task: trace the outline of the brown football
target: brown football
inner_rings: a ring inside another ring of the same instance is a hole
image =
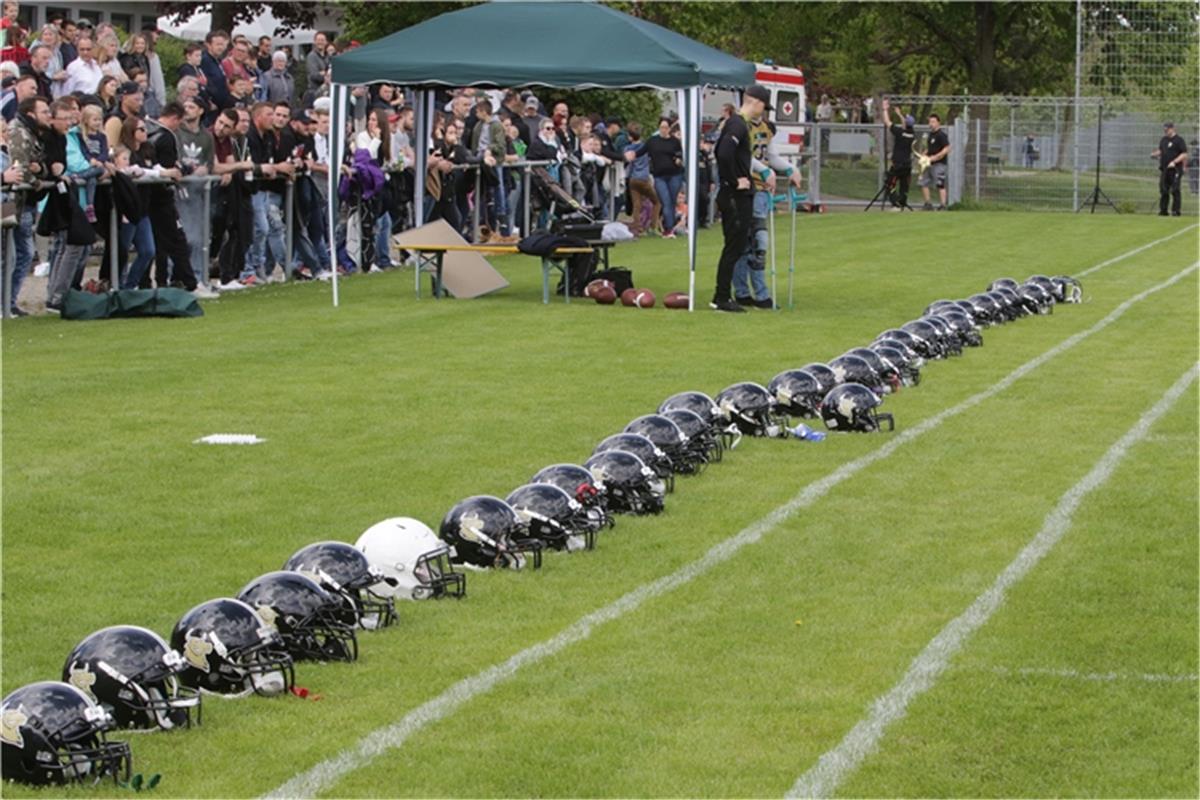
[[[634,288],[629,288],[621,293],[620,298],[623,305],[632,307],[635,304],[634,299],[638,290]]]
[[[687,309],[689,305],[689,297],[687,293],[679,292],[671,292],[666,295],[664,299],[664,307],[672,309]]]
[[[596,279],[587,284],[584,291],[584,296],[591,297],[595,297],[595,292],[602,288],[606,288],[615,294],[614,286],[612,282],[606,279]]]
[[[599,304],[611,305],[615,303],[616,299],[616,294],[614,289],[610,286],[599,286],[592,290],[591,297]]]
[[[650,308],[654,306],[656,301],[656,297],[652,291],[648,289],[635,289],[634,306],[641,308]]]

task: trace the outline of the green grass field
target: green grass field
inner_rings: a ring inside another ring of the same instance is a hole
[[[181,613],[200,601],[232,593],[312,540],[353,540],[378,519],[409,514],[435,527],[453,503],[473,493],[506,494],[548,463],[585,460],[595,443],[676,391],[708,391],[834,356],[918,315],[931,300],[974,294],[995,278],[1079,272],[1195,224],[1143,216],[982,213],[844,215],[799,218],[796,311],[726,315],[540,302],[540,273],[534,258],[495,259],[513,286],[479,301],[415,301],[411,270],[350,279],[335,310],[326,285],[273,286],[205,304],[205,318],[72,324],[45,317],[3,323],[3,691],[58,676],[70,647],[93,630],[116,623],[141,624],[167,635]],[[383,754],[319,786],[323,796],[490,797],[780,797],[863,718],[937,633],[984,592],[1042,527],[1047,513],[1200,357],[1197,272],[1193,271],[972,408],[945,421],[844,480],[725,561],[456,706]],[[846,796],[1198,796],[1198,395],[1195,383],[1083,504],[1065,535],[835,792]],[[136,772],[164,774],[158,796],[255,797],[340,754],[457,684],[557,635],[582,617],[689,564],[793,499],[804,488],[973,395],[1197,262],[1200,236],[1194,227],[1083,278],[1086,303],[984,332],[985,347],[927,367],[922,385],[886,398],[897,434],[830,436],[824,443],[748,440],[698,478],[681,478],[661,517],[622,518],[591,553],[551,554],[540,572],[469,574],[466,600],[403,605],[399,627],[361,635],[358,664],[299,665],[296,680],[325,699],[207,699],[200,729],[131,737]],[[650,239],[615,249],[613,258],[659,295],[687,288],[685,244]],[[701,234],[698,300],[708,301],[720,241],[719,230]],[[255,447],[205,447],[191,441],[215,432],[255,433],[268,441]],[[5,783],[8,797],[53,795]],[[112,785],[69,796],[113,795]]]

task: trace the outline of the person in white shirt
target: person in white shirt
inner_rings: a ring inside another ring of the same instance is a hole
[[[67,76],[63,84],[62,94],[66,95],[78,92],[85,94],[94,94],[104,74],[93,56],[94,44],[89,37],[81,37],[76,44],[78,57],[67,66]]]

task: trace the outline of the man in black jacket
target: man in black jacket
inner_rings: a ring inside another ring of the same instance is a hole
[[[1160,179],[1160,216],[1167,216],[1169,202],[1171,206],[1171,213],[1177,217],[1181,215],[1181,179],[1189,157],[1186,145],[1182,137],[1177,134],[1173,122],[1165,122],[1164,127],[1164,134],[1157,149],[1151,155],[1159,159]]]
[[[174,185],[169,184],[152,186],[149,213],[154,234],[157,260],[156,277],[157,287],[162,288],[168,285],[168,259],[171,266],[170,277],[199,298],[210,298],[218,296],[206,283],[199,283],[192,268],[190,248],[176,206]],[[182,121],[183,109],[178,103],[172,102],[163,107],[157,122],[147,121],[150,143],[154,150],[154,161],[161,169],[160,175],[177,180],[183,176],[176,133]]]
[[[716,146],[716,155],[720,180],[717,202],[722,218],[724,245],[718,265],[715,291],[711,306],[715,310],[733,313],[744,313],[744,309],[731,298],[732,278],[736,263],[748,246],[752,228],[753,208],[753,191],[751,181],[751,143],[746,119],[758,119],[771,108],[769,90],[758,84],[746,88],[740,112],[726,121]]]

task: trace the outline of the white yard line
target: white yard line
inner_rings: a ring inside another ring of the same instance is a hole
[[[816,502],[836,486],[871,465],[891,455],[899,447],[940,426],[943,422],[989,399],[1041,365],[1116,321],[1133,305],[1191,275],[1200,265],[1199,261],[1169,279],[1126,300],[1092,327],[1076,334],[1018,368],[992,386],[890,438],[881,447],[836,469],[833,473],[808,485],[789,501],[673,573],[636,588],[610,604],[580,618],[553,637],[518,652],[510,658],[458,682],[393,723],[369,732],[353,746],[299,774],[264,795],[269,798],[313,797],[334,785],[340,778],[363,767],[388,750],[398,748],[421,729],[454,713],[458,708],[531,665],[537,663],[588,637],[599,626],[623,617],[639,608],[642,604],[686,584],[732,558],[741,549],[756,542],[796,512]]]
[[[1073,515],[1085,498],[1107,481],[1132,447],[1144,439],[1153,424],[1170,410],[1196,379],[1199,367],[1193,364],[1165,393],[1101,458],[1083,478],[1066,492],[1048,514],[1040,531],[995,580],[962,614],[947,624],[915,658],[902,678],[887,692],[872,703],[868,715],[853,727],[839,744],[821,756],[815,765],[802,775],[787,794],[788,798],[818,798],[831,796],[846,777],[853,773],[867,756],[873,752],[889,726],[904,717],[910,704],[933,686],[952,658],[1002,605],[1007,593],[1043,559],[1071,527]]]
[[[1157,684],[1186,683],[1194,683],[1200,681],[1200,674],[1128,673],[1109,672],[1105,673],[1085,672],[1070,669],[1054,668],[1019,668],[1015,669],[997,666],[988,668],[991,672],[1004,677],[1049,677],[1092,682],[1137,682]]]
[[[1148,243],[1125,253],[1100,263],[1072,276],[1078,278],[1082,278],[1108,266],[1118,262],[1182,235],[1196,228],[1198,224],[1192,224],[1187,227],[1167,236]]]

